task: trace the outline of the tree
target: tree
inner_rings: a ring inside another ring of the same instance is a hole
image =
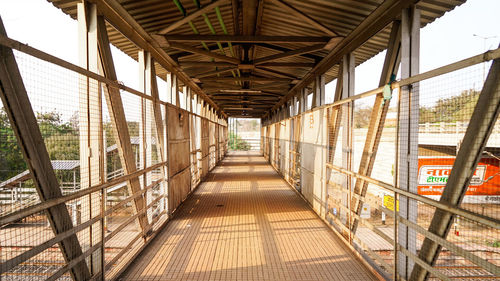
[[[251,149],[251,147],[249,143],[233,133],[234,132],[230,132],[229,135],[229,145],[230,149],[235,150],[242,150],[247,151]]]
[[[60,114],[54,110],[50,112],[36,112],[38,124],[48,152],[50,159],[55,160],[79,160],[79,133],[77,127],[70,122],[64,122]],[[10,125],[10,122],[4,108],[0,108],[0,181],[4,181],[27,169],[27,166],[17,142],[15,135]]]
[[[436,103],[432,106],[420,106],[420,117],[421,123],[453,122],[462,121],[469,121],[475,106],[479,97],[480,92],[470,89],[461,92],[459,95],[446,98],[442,98],[436,101]]]
[[[55,160],[79,160],[79,132],[72,123],[72,119],[68,122],[63,122],[61,115],[55,111],[50,111],[52,112],[37,113],[37,119],[50,159]]]
[[[27,169],[27,167],[20,149],[18,145],[16,137],[10,125],[9,119],[3,107],[0,110],[0,182],[8,179]]]

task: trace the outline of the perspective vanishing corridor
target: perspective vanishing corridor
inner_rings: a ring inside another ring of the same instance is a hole
[[[499,280],[500,268],[500,48],[487,46],[499,37],[499,0],[32,0],[0,2],[0,281],[36,280],[63,281],[171,280],[178,281],[277,281],[370,280],[402,281]],[[477,49],[470,38],[483,40],[482,49]]]

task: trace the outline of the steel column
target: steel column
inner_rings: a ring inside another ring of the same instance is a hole
[[[419,110],[419,86],[417,82],[411,85],[402,87],[400,97],[400,107],[398,141],[399,152],[397,185],[400,189],[412,192],[417,194],[418,151],[418,132]],[[419,73],[420,11],[414,7],[402,10],[401,35],[401,77],[402,79],[415,75]],[[411,253],[416,254],[416,231],[401,223],[398,228],[398,244],[407,250]],[[399,196],[399,215],[404,218],[412,222],[416,223],[418,209],[416,201],[405,196]],[[398,254],[398,272],[402,277],[407,279],[413,267],[414,261],[400,251]]]
[[[341,121],[342,127],[342,167],[348,170],[352,170],[353,155],[352,151],[353,147],[352,144],[353,138],[352,134],[353,130],[353,102],[349,102],[342,105],[342,117]],[[342,61],[342,99],[350,97],[354,95],[355,64],[355,58],[353,53],[345,55]],[[351,178],[345,175],[344,176],[344,180],[341,185],[345,189],[350,191],[346,193],[342,193],[342,204],[350,210],[350,204]],[[350,228],[351,222],[351,214],[347,213],[341,218],[345,220],[346,225]],[[351,243],[351,237],[349,233],[349,240]]]

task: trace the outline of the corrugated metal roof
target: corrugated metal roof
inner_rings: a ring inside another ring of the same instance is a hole
[[[219,6],[222,19],[229,35],[242,35],[246,32],[253,32],[257,35],[280,36],[326,36],[325,31],[297,15],[302,13],[340,36],[347,36],[374,11],[382,4],[383,0],[310,0],[306,1],[294,0],[229,0]],[[182,19],[183,15],[172,0],[118,0],[121,5],[146,32],[152,35],[164,28]],[[214,60],[206,56],[163,46],[168,55],[174,59],[190,77],[216,70],[216,66],[182,66],[182,62],[210,62]],[[425,26],[448,11],[465,2],[465,0],[422,0],[417,2],[417,7],[421,9],[421,26]],[[355,50],[356,64],[359,65],[385,49],[389,39],[391,23]],[[310,71],[312,67],[295,67],[269,66],[262,70],[240,70],[239,74],[265,78],[277,77],[282,78],[301,79]],[[250,46],[247,64],[256,59],[281,53],[287,50],[296,50],[316,43],[261,43]],[[225,34],[214,9],[206,12],[206,17],[200,16],[192,20],[192,24],[200,35]],[[110,42],[133,58],[137,60],[138,47],[110,25],[108,26]],[[329,54],[329,50],[318,50],[307,54],[279,59],[272,62],[305,63],[317,63]],[[248,102],[256,116],[261,116],[275,103],[267,101],[268,106],[260,107],[250,105],[250,101],[258,101],[260,95],[252,95],[243,100],[243,94],[237,96],[228,97],[242,104]],[[76,19],[76,0],[48,0],[72,17]],[[191,35],[196,34],[187,22],[166,35]],[[211,52],[232,56],[227,44],[222,41],[223,51],[219,50],[216,43],[206,43]],[[248,44],[233,43],[233,49],[238,59],[245,61],[245,49]],[[188,15],[198,10],[193,0],[178,0]],[[262,82],[229,82],[220,83],[230,86],[238,85],[248,88],[266,84]],[[284,83],[281,87],[265,89],[270,92],[284,94],[291,88],[291,83]],[[327,82],[336,78],[338,67],[333,66],[325,73]],[[202,89],[211,88],[205,93],[212,94],[214,82],[199,84]],[[212,75],[212,77],[231,77],[238,75],[235,71]],[[167,71],[157,63],[157,74],[163,78]],[[201,42],[183,42],[187,45],[203,49]],[[210,0],[200,0],[201,7],[211,4]],[[283,3],[294,8],[298,13],[285,9]],[[225,110],[230,115],[237,115],[242,112]],[[117,0],[99,0],[95,2],[111,3]],[[223,101],[218,98],[215,102],[224,108]],[[229,99],[226,107],[234,107]],[[211,24],[215,33],[212,32],[207,22]]]

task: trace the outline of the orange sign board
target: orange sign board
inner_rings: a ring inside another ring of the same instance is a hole
[[[432,196],[441,195],[447,181],[455,160],[454,157],[435,157],[431,158],[419,158],[418,163],[418,194],[428,196]],[[478,164],[473,176],[472,177],[466,195],[477,195],[496,196],[500,195],[500,188],[499,161],[491,158],[482,158]]]

